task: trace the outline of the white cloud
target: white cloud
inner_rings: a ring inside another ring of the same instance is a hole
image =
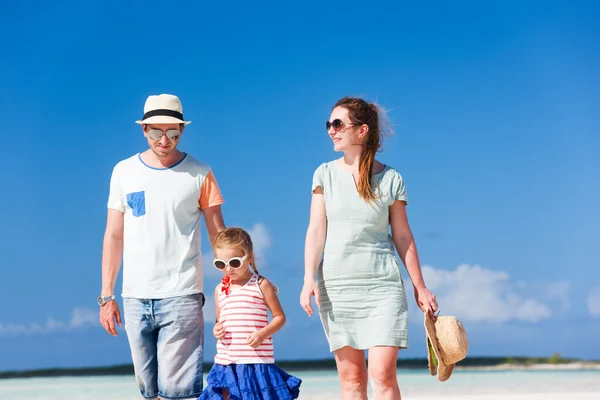
[[[221,271],[220,273],[213,265],[214,254],[213,254],[212,250],[211,250],[203,254],[202,255],[202,269],[204,277],[211,276],[215,277],[221,275]]]
[[[557,310],[564,311],[570,309],[569,296],[570,286],[568,282],[553,282],[533,285],[522,282],[514,282],[507,272],[490,270],[477,265],[460,265],[454,271],[438,269],[430,266],[423,266],[423,274],[427,287],[436,295],[440,310],[442,315],[454,315],[463,321],[495,322],[500,323],[513,320],[533,323],[550,318]]]
[[[267,265],[266,258],[266,252],[271,247],[272,241],[266,226],[261,223],[256,223],[249,229],[246,231],[250,234],[253,243],[256,260],[260,271]],[[214,257],[212,250],[210,250],[202,255],[203,263],[203,272],[205,276],[212,277],[221,277],[222,273],[214,268],[212,264]]]
[[[257,262],[262,265],[266,265],[266,253],[267,249],[271,247],[272,242],[269,234],[267,229],[265,225],[261,223],[256,223],[248,232],[252,239],[255,255]]]
[[[592,316],[596,317],[600,317],[600,286],[596,286],[591,289],[588,294],[587,301],[588,310]]]
[[[5,324],[0,322],[0,335],[9,336],[18,336],[43,334],[61,331],[69,331],[95,325],[100,326],[98,316],[98,311],[85,308],[76,308],[71,312],[71,317],[69,321],[62,321],[49,317],[44,324],[37,323],[21,324]]]
[[[569,292],[570,292],[571,282],[561,281],[559,282],[553,282],[540,285],[529,285],[530,289],[531,287],[539,289],[539,292],[542,299],[549,302],[554,302],[561,311],[565,312],[571,310],[570,296]]]
[[[99,312],[97,311],[84,308],[77,308],[73,310],[71,320],[69,326],[71,328],[78,328],[90,325],[99,325]]]

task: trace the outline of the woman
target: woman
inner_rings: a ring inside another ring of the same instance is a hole
[[[341,385],[342,399],[367,399],[367,380],[369,379],[376,399],[401,399],[396,376],[396,362],[399,348],[407,348],[407,302],[400,267],[395,255],[395,247],[412,280],[416,300],[420,308],[429,312],[432,318],[437,309],[436,297],[425,287],[414,239],[406,215],[407,196],[402,176],[391,167],[374,159],[383,138],[378,107],[360,98],[344,97],[336,103],[326,124],[327,131],[333,142],[335,151],[343,152],[342,158],[320,165],[314,173],[310,217],[305,246],[305,278],[299,302],[310,317],[313,313],[310,298],[314,295],[330,348],[334,354]],[[364,350],[368,350],[369,365],[367,370]],[[391,234],[387,233],[391,224]]]

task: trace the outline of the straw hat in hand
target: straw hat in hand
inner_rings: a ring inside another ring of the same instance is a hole
[[[457,318],[453,316],[440,316],[436,317],[435,321],[430,318],[426,309],[424,313],[424,322],[426,334],[426,340],[428,356],[428,366],[432,376],[438,375],[439,381],[443,382],[448,380],[454,368],[456,363],[462,360],[466,357],[468,350],[468,341],[465,329]]]

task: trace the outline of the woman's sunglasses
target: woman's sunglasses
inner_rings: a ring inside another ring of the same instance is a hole
[[[234,257],[232,258],[228,261],[221,260],[217,258],[214,259],[213,263],[215,267],[219,270],[224,270],[227,265],[231,268],[236,269],[241,267],[247,258],[247,255],[246,255],[242,257]]]
[[[162,138],[163,134],[167,136],[167,138],[173,141],[178,140],[181,134],[180,130],[174,129],[170,129],[163,133],[164,132],[158,129],[152,129],[147,133],[149,138],[153,140],[158,140]]]
[[[334,131],[338,132],[339,131],[343,130],[346,125],[344,123],[341,119],[336,119],[331,122],[330,121],[326,121],[326,130],[329,131],[333,126]],[[346,126],[350,126],[353,124],[350,124]]]

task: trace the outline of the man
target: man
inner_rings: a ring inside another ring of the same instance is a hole
[[[102,268],[102,289],[98,300],[101,324],[111,335],[117,336],[116,324],[121,325],[121,315],[114,294],[115,282],[123,260],[123,303],[126,331],[130,346],[136,378],[142,395],[148,399],[196,399],[202,391],[203,379],[202,375],[204,334],[200,222],[203,214],[210,239],[225,227],[221,210],[223,199],[210,167],[177,149],[184,127],[191,122],[184,120],[181,103],[178,96],[163,94],[149,96],[144,107],[144,116],[139,122],[150,149],[119,162],[113,169],[108,200],[108,215],[103,247]]]

